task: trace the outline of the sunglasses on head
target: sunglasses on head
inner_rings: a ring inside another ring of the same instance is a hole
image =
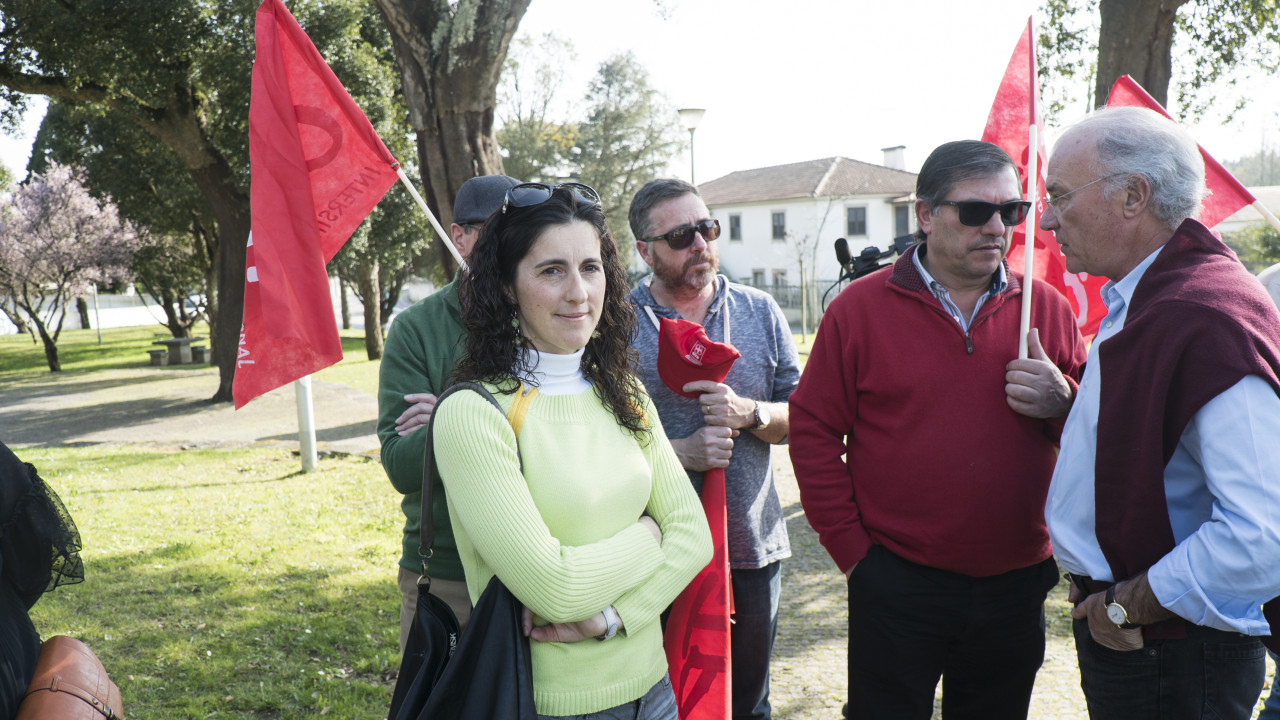
[[[574,194],[580,199],[593,204],[600,203],[600,197],[596,190],[585,184],[573,182],[556,185],[548,185],[541,183],[524,183],[513,186],[506,193],[502,209],[504,214],[509,206],[521,208],[537,205],[548,201],[557,189],[564,189]]]
[[[980,201],[942,201],[936,204],[957,207],[959,220],[964,226],[981,227],[988,222],[994,213],[999,212],[1002,224],[1009,227],[1016,226],[1024,221],[1031,206],[1030,201],[1014,201],[998,204]]]
[[[709,242],[717,239],[721,232],[718,220],[710,219],[701,221],[695,225],[678,227],[662,235],[646,239],[646,242],[665,241],[672,250],[681,250],[690,246],[693,242],[696,233],[702,236],[704,240]]]

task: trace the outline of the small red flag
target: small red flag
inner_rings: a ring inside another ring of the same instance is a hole
[[[727,521],[725,479],[723,468],[704,471],[701,494],[701,502],[709,524],[714,550],[712,559],[673,602],[664,633],[664,645],[680,720],[728,720],[731,716],[732,697],[730,619],[732,600],[727,551]],[[662,318],[659,330],[658,375],[672,391],[684,396],[683,384],[697,380],[722,381],[739,354],[731,345],[709,341],[701,325],[687,321]]]
[[[1240,209],[1255,202],[1256,198],[1219,163],[1202,148],[1198,146],[1205,166],[1206,184],[1210,192],[1204,199],[1199,219],[1206,227],[1213,227]],[[1107,106],[1132,106],[1145,107],[1172,119],[1168,112],[1134,80],[1127,73],[1114,83],[1108,95]]]
[[[257,52],[253,68],[249,126],[251,173],[251,232],[247,251],[244,313],[232,392],[237,410],[254,397],[340,361],[342,355],[325,266],[396,180],[397,162],[281,0],[264,0],[257,10],[255,32]]]
[[[1046,153],[1043,143],[1044,131],[1037,86],[1032,24],[1030,17],[1025,29],[1016,46],[992,106],[982,138],[1003,148],[1014,161],[1022,178],[1022,197],[1026,197],[1029,157],[1029,127],[1033,123],[1038,127],[1037,168],[1035,197],[1038,218],[1044,211]],[[1075,315],[1078,328],[1086,338],[1093,336],[1107,311],[1100,294],[1106,279],[1082,273],[1071,273],[1066,270],[1065,260],[1052,232],[1035,227],[1034,232],[1034,279],[1055,288],[1066,297]],[[1025,225],[1013,231],[1008,258],[1010,266],[1021,271],[1025,252],[1026,230]]]

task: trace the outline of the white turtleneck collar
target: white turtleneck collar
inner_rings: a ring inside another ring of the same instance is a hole
[[[585,348],[571,354],[558,354],[542,353],[532,348],[523,348],[527,365],[533,368],[527,380],[538,389],[540,393],[548,395],[562,395],[579,394],[589,389],[591,385],[582,372],[581,363]]]

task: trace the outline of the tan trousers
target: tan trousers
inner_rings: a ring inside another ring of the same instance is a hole
[[[431,593],[445,602],[455,613],[461,629],[465,627],[471,613],[472,608],[467,587],[465,582],[433,578],[431,582]],[[399,566],[398,585],[402,595],[402,603],[400,611],[400,650],[403,654],[416,612],[418,593],[417,583],[419,574]]]

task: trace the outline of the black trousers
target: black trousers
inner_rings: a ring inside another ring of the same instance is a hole
[[[1249,720],[1265,680],[1265,650],[1258,638],[1187,623],[1187,638],[1175,640],[1147,640],[1142,649],[1124,652],[1109,649],[1094,641],[1086,620],[1075,620],[1073,626],[1083,689],[1091,720],[1180,720],[1221,719]]]
[[[907,562],[881,546],[875,546],[856,567],[849,581],[849,719],[928,720],[932,715],[934,694],[940,677],[943,685],[942,711],[946,720],[1026,718],[1035,676],[1043,661],[1045,644],[1044,599],[1059,577],[1053,560],[993,577],[976,578]]]

